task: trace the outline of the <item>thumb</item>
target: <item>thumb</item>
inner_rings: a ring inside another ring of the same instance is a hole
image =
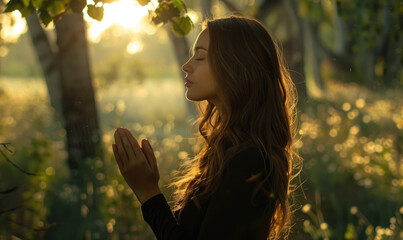
[[[152,168],[152,169],[156,170],[157,168],[157,163],[155,155],[150,143],[148,140],[144,139],[142,142],[142,146],[145,152],[146,157],[149,163]]]

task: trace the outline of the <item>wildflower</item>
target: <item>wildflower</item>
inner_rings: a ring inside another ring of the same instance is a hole
[[[309,204],[307,204],[303,206],[302,211],[302,212],[306,213],[310,211],[311,207],[311,205]]]
[[[356,215],[358,211],[358,207],[354,206],[350,209],[351,214],[355,215],[355,213]]]

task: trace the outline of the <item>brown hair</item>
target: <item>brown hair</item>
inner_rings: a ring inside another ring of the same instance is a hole
[[[289,194],[292,190],[290,182],[300,171],[294,172],[296,166],[301,167],[301,159],[292,147],[295,130],[294,126],[296,101],[297,101],[296,90],[284,63],[278,47],[262,24],[253,18],[235,16],[205,21],[203,26],[210,32],[208,60],[218,86],[218,96],[220,100],[220,113],[213,103],[205,101],[196,102],[200,116],[197,120],[198,124],[199,140],[203,141],[203,146],[200,152],[192,159],[181,165],[182,171],[177,171],[180,175],[170,186],[175,186],[173,211],[181,210],[187,203],[196,197],[208,197],[216,190],[220,182],[220,176],[226,163],[229,158],[246,147],[251,146],[258,148],[270,170],[259,185],[267,195],[271,209],[267,214],[270,221],[270,231],[269,238],[276,238],[281,235],[288,236],[290,228],[290,217]],[[204,190],[196,194],[202,184]]]

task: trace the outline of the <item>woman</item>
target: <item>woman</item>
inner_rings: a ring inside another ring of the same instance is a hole
[[[290,208],[288,201],[295,166],[302,166],[293,162],[300,159],[292,148],[296,98],[295,88],[285,67],[277,46],[261,23],[251,18],[232,16],[231,17],[205,21],[203,30],[198,37],[194,46],[194,54],[182,68],[187,75],[185,79],[187,89],[186,96],[188,100],[197,102],[201,116],[198,120],[198,130],[204,142],[202,150],[190,161],[184,164],[181,176],[170,186],[175,186],[173,214],[158,186],[159,175],[156,161],[152,148],[147,140],[143,140],[141,148],[127,129],[118,129],[115,133],[114,153],[122,174],[140,201],[144,219],[150,226],[158,239],[196,239],[200,240],[229,239],[271,239],[288,235],[290,228]]]

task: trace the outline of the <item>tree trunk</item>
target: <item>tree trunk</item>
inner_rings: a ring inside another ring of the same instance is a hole
[[[56,227],[49,229],[46,233],[45,239],[91,239],[91,232],[97,232],[102,237],[105,232],[98,208],[98,193],[94,190],[100,183],[95,178],[96,172],[93,166],[93,160],[97,157],[103,158],[100,141],[100,133],[90,67],[84,20],[82,14],[65,14],[56,24],[57,41],[58,51],[54,53],[47,37],[38,20],[36,15],[28,16],[27,21],[33,44],[40,62],[47,85],[51,104],[63,118],[63,125],[66,130],[66,135],[68,158],[68,164],[70,168],[70,179],[67,183],[72,190],[72,198],[76,197],[76,201],[61,199],[56,191],[51,203],[48,221],[57,223]],[[82,193],[87,197],[81,200]],[[69,225],[74,222],[74,227]]]
[[[399,65],[394,64],[399,62],[399,54],[395,54],[400,51],[392,51],[399,48],[398,46],[402,46],[400,43],[400,45],[390,37],[391,35],[392,18],[390,10],[392,4],[391,0],[390,2],[384,3],[382,14],[383,25],[381,33],[376,37],[375,46],[375,55],[374,60],[376,65],[380,59],[382,66],[382,71],[375,73],[376,66],[373,72],[374,78],[381,78],[383,86],[391,88],[399,86],[396,84],[394,87],[393,81],[399,79],[398,75],[392,73],[396,73],[399,71],[389,71],[394,68],[399,69]],[[395,61],[392,61],[393,57],[396,57]],[[401,39],[400,37],[400,42],[402,42]]]
[[[55,63],[55,59],[53,49],[52,51],[51,45],[47,36],[39,21],[37,14],[33,14],[25,18],[26,20],[30,34],[33,46],[37,55],[40,64],[43,71],[48,91],[50,104],[54,108],[57,118],[61,120],[62,113],[61,100],[62,96],[61,89],[61,78],[59,70]]]
[[[3,27],[3,22],[5,17],[4,14],[0,14],[0,47],[4,45],[5,43],[4,39],[2,37],[3,33],[2,35]],[[5,8],[5,2],[4,4],[3,0],[0,0],[0,12],[3,12]],[[4,57],[0,56],[0,73],[1,75],[2,58]]]
[[[87,158],[93,158],[97,156],[96,150],[100,147],[100,133],[93,87],[88,54],[88,49],[85,29],[85,25],[82,14],[73,13],[67,14],[59,21],[56,24],[57,41],[58,51],[56,58],[60,71],[61,79],[63,115],[65,119],[65,126],[67,134],[68,163],[71,170],[78,169],[80,164]]]
[[[287,42],[283,43],[284,49],[284,53],[285,59],[289,67],[291,76],[296,87],[298,92],[298,101],[302,102],[307,98],[306,84],[304,72],[304,40],[305,40],[301,23],[301,20],[298,15],[297,10],[297,6],[295,2],[289,0],[285,0],[283,4],[284,9],[287,14],[285,19],[288,31],[288,37]]]
[[[339,13],[339,9],[337,7],[333,7],[334,21],[334,31],[335,37],[334,48],[336,53],[340,55],[345,55],[346,48],[345,33],[345,29],[343,21]]]
[[[325,88],[325,84],[324,84],[320,68],[321,60],[319,52],[319,49],[315,46],[314,35],[318,35],[318,32],[316,28],[313,32],[313,28],[306,19],[302,19],[303,30],[304,32],[305,48],[308,50],[307,57],[309,59],[312,76],[316,86],[322,92]]]

